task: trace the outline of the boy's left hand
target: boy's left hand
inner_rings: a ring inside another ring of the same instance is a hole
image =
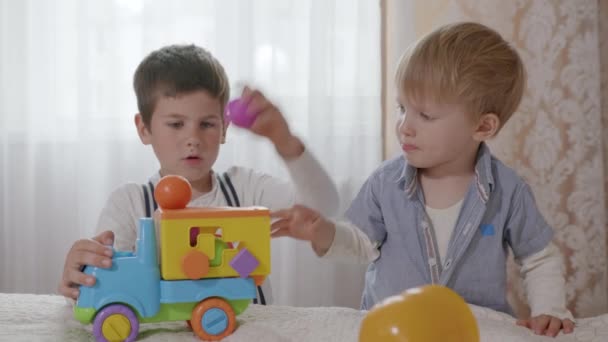
[[[295,205],[294,207],[271,212],[271,217],[280,219],[271,224],[271,236],[273,238],[286,236],[301,240],[310,241],[315,252],[320,256],[325,255],[331,246],[333,242],[336,231],[334,223],[324,218],[321,214],[314,210],[301,205]]]
[[[247,114],[256,116],[255,120],[249,129],[254,133],[268,138],[274,145],[278,152],[283,158],[290,159],[300,156],[304,152],[304,147],[300,140],[292,135],[286,120],[277,107],[271,102],[258,90],[253,90],[248,87],[245,87],[241,96],[241,101],[248,103],[247,108]]]
[[[538,335],[543,335],[553,337],[557,336],[560,330],[563,330],[563,333],[566,334],[572,333],[574,329],[574,323],[570,319],[566,319],[562,320],[556,317],[548,315],[540,315],[527,319],[523,319],[517,320],[517,325],[521,326],[526,327],[531,330]]]

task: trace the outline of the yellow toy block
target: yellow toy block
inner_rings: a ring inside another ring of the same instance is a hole
[[[160,227],[161,277],[166,280],[236,277],[240,275],[230,266],[230,262],[242,248],[246,248],[258,261],[259,265],[251,272],[250,276],[265,276],[269,274],[271,266],[270,257],[270,215],[268,209],[260,207],[222,207],[220,208],[192,208],[165,210],[161,209],[157,218],[160,218]],[[213,235],[219,228],[222,232],[221,237]],[[192,234],[193,230],[196,237],[194,244]]]

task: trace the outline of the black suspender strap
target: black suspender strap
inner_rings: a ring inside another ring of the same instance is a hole
[[[144,198],[145,211],[146,217],[151,217],[151,211],[149,199],[148,189],[146,185],[144,184],[142,187]]]
[[[232,201],[224,184],[221,177],[218,174],[217,179],[218,183],[223,194],[228,204],[228,206],[232,207],[234,206]]]
[[[266,305],[265,297],[263,293],[262,288],[261,286],[257,286],[258,293],[260,300],[260,304],[262,305]]]
[[[148,184],[150,188],[151,197],[153,206],[153,210],[152,212],[156,211],[158,208],[158,206],[154,196],[154,186],[152,182],[150,181],[149,180]]]
[[[238,207],[240,207],[240,202],[237,195],[234,187],[230,179],[228,174],[226,173],[227,172],[223,173],[224,178],[229,188],[234,200],[236,204],[235,206]]]
[[[259,299],[259,303],[258,304],[258,299],[256,298],[253,299],[253,304],[257,304],[266,305],[266,303],[262,288],[261,286],[257,286],[257,290]]]
[[[147,184],[143,184],[142,187],[144,197],[145,211],[146,216],[144,217],[151,217],[158,207],[154,197],[154,186],[151,181]]]

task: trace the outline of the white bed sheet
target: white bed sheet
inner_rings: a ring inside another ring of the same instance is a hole
[[[366,312],[348,308],[326,307],[303,308],[297,307],[251,305],[243,314],[238,317],[239,327],[234,334],[224,340],[228,342],[249,341],[284,342],[289,341],[357,341],[359,325]],[[0,294],[0,341],[94,341],[90,326],[84,326],[73,319],[71,308],[63,297],[48,295]],[[535,335],[526,329],[516,326],[513,317],[484,308],[471,306],[480,328],[481,341],[504,342],[541,341],[570,342],[608,342],[608,314],[592,318],[577,320],[577,327],[573,334],[565,335],[561,334],[555,339]],[[170,323],[142,324],[138,341],[198,341],[183,321]]]

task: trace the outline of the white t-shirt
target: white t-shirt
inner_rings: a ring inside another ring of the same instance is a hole
[[[272,176],[241,167],[231,167],[226,171],[233,185],[241,206],[263,206],[272,210],[276,210],[290,207],[297,203],[310,207],[329,217],[336,215],[339,207],[339,196],[334,183],[318,162],[306,149],[303,154],[295,159],[285,162],[288,171],[292,182],[288,182]],[[140,218],[146,216],[144,197],[141,183],[127,183],[117,188],[110,196],[100,215],[95,234],[108,230],[113,230],[115,238],[114,245],[115,250],[134,251],[136,242]],[[197,207],[214,206],[227,206],[228,204],[215,176],[213,174],[211,191],[193,199],[188,205]],[[267,304],[272,303],[272,292],[268,278],[262,286]],[[149,179],[155,187],[161,177],[158,172]]]
[[[462,204],[464,199],[461,199],[459,202],[445,209],[437,209],[426,206],[426,212],[433,226],[439,254],[440,260],[443,260],[447,252],[450,239],[459,215]]]

